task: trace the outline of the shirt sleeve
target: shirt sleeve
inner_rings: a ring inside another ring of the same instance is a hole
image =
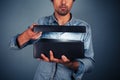
[[[18,33],[16,36],[12,37],[9,43],[9,47],[10,49],[14,49],[19,50],[20,49],[17,42],[17,38],[19,35]]]
[[[94,55],[92,43],[92,41],[91,37],[92,39],[91,34],[91,30],[90,26],[87,25],[86,28],[86,32],[84,38],[84,46],[85,54],[84,52],[85,58],[79,59],[76,60],[79,62],[79,67],[77,72],[75,73],[73,73],[73,78],[74,76],[75,80],[81,80],[82,77],[84,73],[89,72],[93,69],[93,66],[95,62],[94,61]]]

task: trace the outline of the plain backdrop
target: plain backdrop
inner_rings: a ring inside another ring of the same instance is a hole
[[[25,48],[21,50],[10,50],[8,45],[11,38],[17,34],[18,34],[24,31],[28,26],[37,21],[40,17],[47,16],[53,14],[53,8],[52,3],[48,0],[0,0],[0,80],[32,80],[39,61],[33,58],[33,46],[28,46]],[[87,22],[91,25],[92,31],[93,44],[95,55],[95,66],[94,70],[90,73],[86,74],[83,78],[83,80],[119,80],[120,62],[119,64],[120,51],[119,44],[120,38],[119,33],[120,35],[119,29],[120,31],[120,24],[119,26],[120,21],[119,6],[119,2],[114,0],[76,0],[72,9],[73,16],[74,16],[79,19],[85,20]]]

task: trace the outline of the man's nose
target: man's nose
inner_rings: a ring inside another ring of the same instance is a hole
[[[66,2],[66,0],[62,0],[62,4],[65,4]]]

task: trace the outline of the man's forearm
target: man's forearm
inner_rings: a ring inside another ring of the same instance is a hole
[[[29,37],[23,33],[26,33],[24,32],[20,35],[19,35],[17,39],[19,47],[23,46],[25,43],[29,41]]]

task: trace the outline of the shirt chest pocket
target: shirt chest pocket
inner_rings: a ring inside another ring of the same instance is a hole
[[[78,40],[83,41],[84,37],[84,33],[77,33],[65,32],[66,33],[60,32],[46,32],[48,33],[43,33],[43,34],[41,38],[45,38],[54,39],[61,39],[64,40],[62,39],[69,40]]]
[[[83,41],[84,37],[84,33],[64,33],[58,38],[61,39],[74,40],[78,40]]]

